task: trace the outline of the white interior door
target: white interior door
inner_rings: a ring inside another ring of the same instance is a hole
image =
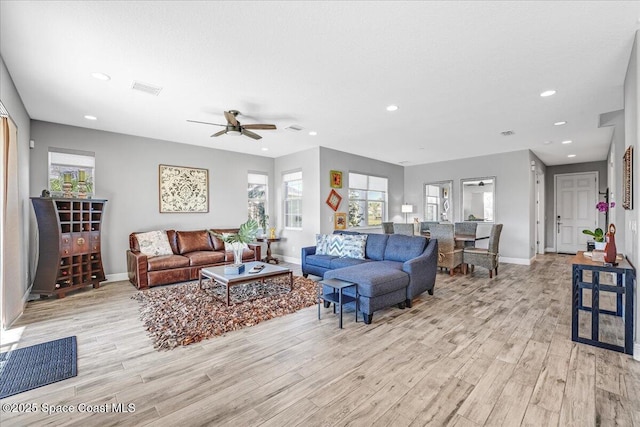
[[[585,229],[593,229],[597,227],[596,205],[597,201],[597,172],[589,172],[588,173],[556,175],[556,216],[557,252],[568,253],[575,253],[580,250],[586,250],[586,243],[590,236],[581,233]]]

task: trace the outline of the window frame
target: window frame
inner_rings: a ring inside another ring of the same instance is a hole
[[[247,174],[247,204],[248,210],[247,215],[248,219],[255,219],[261,228],[262,226],[260,219],[259,207],[255,209],[257,210],[252,214],[252,203],[254,203],[262,201],[264,208],[264,214],[266,217],[266,224],[268,227],[269,197],[269,176],[267,172],[248,171]],[[264,185],[264,192],[263,196],[250,198],[251,185],[257,186]],[[264,177],[264,183],[252,182],[250,177],[253,175]]]
[[[52,196],[60,196],[63,194],[62,187],[62,177],[65,172],[72,174],[72,193],[78,193],[78,173],[81,169],[85,171],[86,175],[85,181],[87,186],[86,194],[89,196],[95,195],[96,184],[95,175],[96,168],[95,163],[95,152],[49,147],[47,158],[48,173],[47,188]],[[93,165],[80,164],[82,162],[74,163],[73,162],[65,163],[59,162],[52,158],[58,155],[82,156],[92,160],[87,162]],[[54,172],[53,168],[57,168]]]
[[[304,190],[303,171],[299,169],[297,170],[287,171],[282,174],[283,202],[283,227],[287,230],[303,230],[303,208]],[[296,216],[299,216],[299,224],[295,225],[290,224],[289,221],[293,214],[288,214],[288,202],[298,200],[299,200],[299,211]],[[299,182],[299,197],[293,198],[288,197],[288,186],[294,182]],[[296,176],[296,179],[287,179],[288,176]]]
[[[388,210],[389,178],[385,176],[376,175],[353,171],[349,171],[348,174],[349,179],[348,192],[348,202],[347,223],[349,228],[358,228],[381,227],[383,222],[387,221],[388,215]],[[351,221],[351,207],[353,202],[359,203],[364,203],[366,211],[363,215],[364,224],[353,225]],[[371,224],[369,221],[369,216],[368,212],[370,203],[382,203],[382,209],[380,224]],[[358,175],[366,177],[366,188],[357,188],[352,186],[352,175]],[[381,179],[385,181],[385,190],[371,189],[370,180],[372,178]],[[383,193],[383,200],[369,198],[369,192],[374,192]],[[366,198],[352,198],[352,191],[364,192]]]

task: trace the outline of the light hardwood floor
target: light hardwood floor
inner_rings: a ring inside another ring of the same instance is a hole
[[[318,322],[316,306],[239,331],[182,348],[157,352],[138,319],[138,303],[130,298],[136,291],[128,282],[116,282],[70,294],[63,300],[42,300],[29,303],[24,315],[3,338],[3,351],[12,344],[20,347],[70,335],[78,335],[78,377],[3,399],[2,403],[36,403],[41,412],[42,405],[71,405],[77,412],[53,414],[1,412],[1,426],[77,425],[82,426],[135,425],[171,426],[218,425],[248,426],[327,425],[398,426],[421,425],[489,426],[512,425],[551,426],[640,425],[640,363],[625,355],[570,341],[570,256],[543,255],[531,266],[501,264],[498,278],[489,279],[487,271],[479,268],[470,276],[438,274],[435,295],[421,295],[410,309],[392,308],[374,313],[373,324],[354,323],[352,313],[346,316],[344,330],[338,330],[336,317],[326,310]],[[79,404],[101,405],[114,403],[135,404],[135,413],[78,413]],[[611,329],[608,335],[615,341],[619,336]],[[12,343],[10,336],[20,336]]]

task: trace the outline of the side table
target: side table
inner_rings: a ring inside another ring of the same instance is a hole
[[[344,305],[355,301],[356,303],[355,315],[357,324],[358,318],[358,296],[357,283],[349,282],[337,279],[327,279],[319,281],[318,310],[318,318],[320,321],[321,308],[322,300],[334,303],[334,314],[336,305],[337,304],[339,308],[339,328],[342,329],[343,325],[343,321],[342,314]],[[355,297],[343,294],[343,289],[348,288],[349,287],[355,287],[356,294]],[[327,294],[323,293],[322,285],[325,285],[334,289],[333,291]]]
[[[271,247],[271,243],[276,242],[280,242],[282,238],[280,238],[279,238],[258,237],[255,241],[262,242],[266,242],[267,244],[267,256],[261,260],[264,262],[269,263],[273,262],[276,264],[280,263],[278,259],[272,256]]]
[[[572,341],[591,345],[628,354],[633,354],[634,289],[635,269],[625,258],[618,259],[618,265],[612,266],[585,256],[583,252],[579,252],[572,260]],[[617,316],[623,318],[624,328],[624,346],[617,345],[601,341],[599,335],[600,314]],[[591,312],[591,338],[579,337],[579,314],[580,310]],[[616,311],[600,309],[600,292],[611,292],[616,294]],[[614,273],[616,285],[600,284],[600,272]],[[583,289],[591,289],[591,306],[587,307],[583,305]],[[591,282],[584,282],[583,271],[591,271]],[[625,300],[623,306],[623,295]]]

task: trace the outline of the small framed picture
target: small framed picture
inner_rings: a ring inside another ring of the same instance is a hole
[[[327,204],[335,211],[337,210],[341,202],[342,198],[339,193],[332,189],[326,201]]]
[[[347,220],[347,214],[342,212],[343,213],[335,213],[334,216],[334,229],[339,230],[343,230],[347,228],[346,226]]]
[[[343,184],[342,183],[342,173],[341,171],[331,170],[330,173],[330,186],[333,188],[342,188]]]

